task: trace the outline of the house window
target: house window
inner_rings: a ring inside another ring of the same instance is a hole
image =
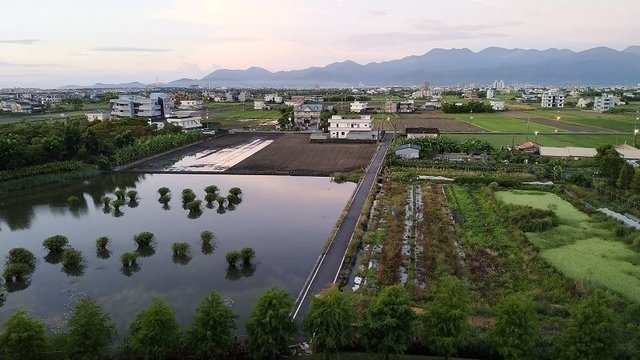
[[[344,136],[345,134],[345,132],[341,132],[341,135]]]

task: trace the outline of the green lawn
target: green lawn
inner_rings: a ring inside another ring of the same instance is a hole
[[[513,190],[496,192],[496,197],[503,202],[510,204],[525,205],[543,209],[551,209],[558,215],[560,226],[541,233],[528,233],[527,236],[541,251],[542,256],[565,275],[575,279],[589,282],[599,286],[613,290],[635,301],[640,303],[640,254],[622,242],[614,240],[615,236],[611,230],[604,229],[593,219],[556,195],[549,193]]]
[[[510,146],[513,144],[517,145],[527,140],[535,142],[541,145],[564,147],[568,146],[585,147],[596,147],[603,144],[610,144],[617,145],[625,143],[633,144],[633,135],[623,136],[625,135],[602,135],[580,134],[558,134],[536,135],[532,134],[528,136],[524,135],[513,135],[503,134],[499,135],[478,133],[480,134],[450,134],[442,135],[458,140],[462,140],[470,138],[476,138],[487,141],[497,146]],[[637,140],[640,142],[640,138]]]
[[[537,109],[526,112],[532,114],[532,116],[548,118],[555,120],[557,116],[560,116],[560,121],[602,128],[616,131],[632,133],[636,122],[635,120],[637,116],[635,112],[631,112],[615,114],[600,113],[596,112],[576,109],[564,109],[560,111],[547,110],[543,109]]]

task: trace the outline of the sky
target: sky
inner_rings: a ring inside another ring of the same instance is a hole
[[[620,50],[638,44],[640,0],[538,0],[526,3],[520,0],[395,0],[104,0],[34,0],[28,1],[0,0],[0,87],[56,87],[69,84],[85,85],[137,81],[147,83],[172,81],[181,78],[200,78],[219,68],[242,69],[252,66],[260,66],[272,71],[298,69],[347,60],[363,63],[376,62],[423,54],[434,48],[469,48],[475,52],[491,46],[534,49],[563,48],[579,51],[598,46],[605,46]]]

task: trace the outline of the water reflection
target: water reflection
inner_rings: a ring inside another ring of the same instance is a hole
[[[192,260],[192,257],[189,255],[178,255],[174,254],[172,257],[173,264],[186,265]]]
[[[155,255],[156,251],[155,247],[152,245],[139,245],[135,251],[140,257],[147,258],[152,256]]]
[[[1,324],[18,308],[26,308],[47,324],[64,317],[71,295],[64,289],[70,289],[75,294],[94,296],[112,317],[119,331],[125,331],[134,315],[156,297],[162,298],[174,307],[179,321],[185,325],[191,321],[193,310],[204,295],[214,289],[234,301],[234,310],[240,315],[238,326],[241,330],[252,305],[261,291],[272,286],[282,286],[294,295],[299,291],[334,224],[355,186],[333,184],[325,178],[219,175],[176,175],[109,174],[92,180],[52,187],[44,191],[27,191],[0,198],[0,254],[5,254],[12,248],[25,247],[44,260],[31,276],[8,286],[0,317]],[[200,217],[190,219],[181,207],[181,198],[177,195],[165,206],[158,202],[158,187],[168,187],[176,195],[185,187],[191,187],[199,199],[204,199],[206,186],[216,184],[224,195],[231,187],[238,186],[243,189],[243,198],[229,200],[225,195],[222,207],[214,200],[212,209],[202,206]],[[86,267],[83,271],[69,274],[61,270],[60,259],[42,248],[42,240],[55,234],[66,236],[70,245],[86,254]],[[137,206],[131,207],[124,204],[120,210],[124,214],[116,219],[112,203],[105,211],[102,196],[114,197],[115,188],[136,188],[140,196]],[[236,269],[228,269],[224,256],[227,251],[252,246],[260,257],[259,267],[239,265]],[[139,248],[131,238],[144,230],[156,234],[155,247]],[[193,250],[187,258],[174,258],[169,245],[177,240],[187,242]],[[134,265],[122,267],[121,255],[134,250],[140,257]],[[84,210],[73,213],[66,202],[70,195],[76,195],[80,200],[78,207]],[[104,236],[110,238],[108,250],[97,250],[95,239]],[[203,244],[200,234],[205,231],[215,231],[215,241]]]
[[[50,251],[44,258],[45,262],[51,264],[56,265],[54,264],[59,264],[62,258],[62,254],[64,254],[60,251]]]

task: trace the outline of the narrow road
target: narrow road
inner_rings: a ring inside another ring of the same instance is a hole
[[[297,320],[302,320],[304,314],[308,311],[311,298],[324,289],[336,281],[337,276],[340,270],[349,243],[364,205],[381,167],[393,134],[386,134],[381,144],[374,155],[370,164],[363,178],[357,188],[352,201],[345,217],[339,228],[327,252],[322,256],[319,264],[313,271],[311,279],[301,293],[302,295],[293,314],[293,318]]]

